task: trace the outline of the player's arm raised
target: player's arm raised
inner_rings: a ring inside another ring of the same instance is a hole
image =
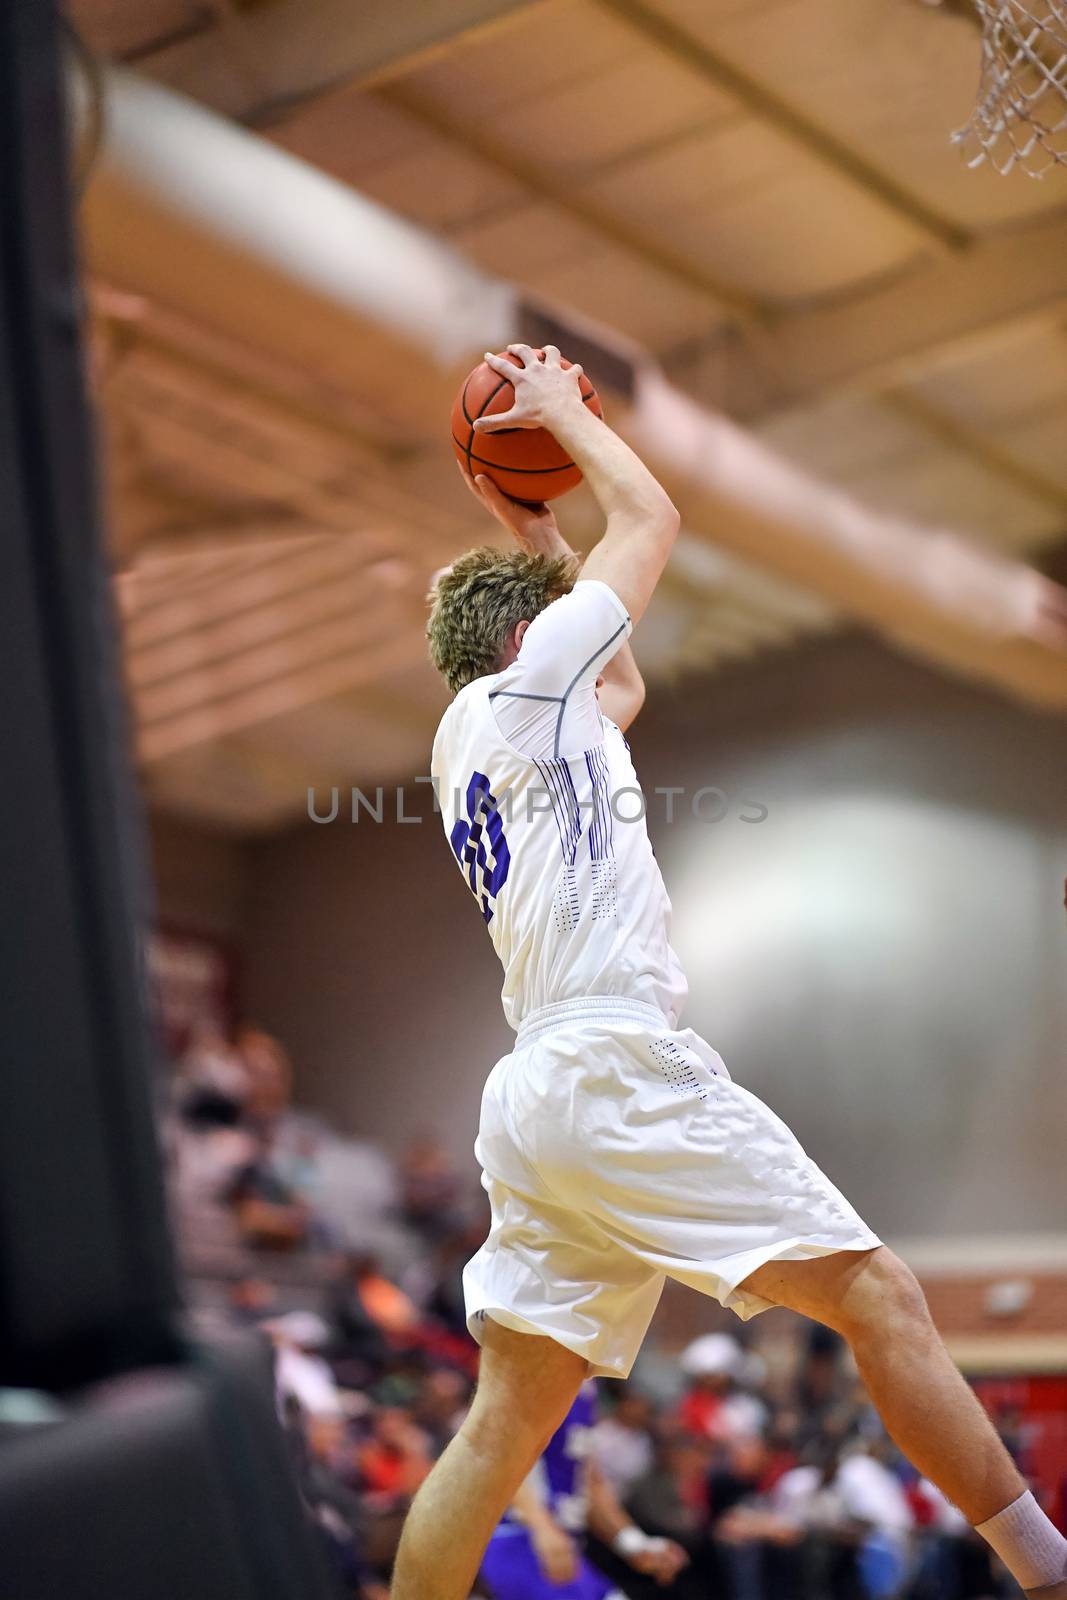
[[[546,504],[530,505],[510,499],[487,475],[472,476],[460,465],[459,470],[472,493],[499,523],[511,533],[519,545],[530,553],[542,555],[549,559],[568,558],[579,568],[580,560],[563,537],[551,508]],[[625,732],[635,719],[645,701],[645,685],[629,644],[625,641],[602,669],[602,685],[598,692],[598,700],[602,711]]]
[[[558,348],[546,345],[543,363],[528,344],[512,344],[508,349],[524,363],[521,368],[488,352],[485,358],[490,367],[515,385],[515,403],[509,411],[477,419],[475,430],[487,433],[518,426],[547,428],[581,469],[607,519],[605,532],[583,565],[582,578],[605,581],[621,599],[635,624],[644,612],[670,554],[679,528],[679,516],[666,492],[627,444],[583,404],[579,384],[581,367],[562,368]]]

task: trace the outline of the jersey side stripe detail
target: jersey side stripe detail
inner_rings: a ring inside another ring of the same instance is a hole
[[[577,847],[583,831],[581,807],[568,760],[563,759],[560,764],[574,804],[573,818],[574,834],[571,861],[573,865],[577,851]]]
[[[611,778],[606,749],[602,746],[598,752],[597,758],[602,768],[603,774],[603,801],[606,815],[609,853],[614,857],[614,817],[611,800]]]
[[[614,856],[614,838],[613,834],[614,822],[612,815],[610,801],[610,776],[605,752],[602,747],[593,754],[600,778],[598,789],[598,798],[604,822],[606,835],[606,855]]]
[[[602,823],[597,802],[597,778],[592,759],[592,751],[585,751],[584,758],[591,785],[592,807],[589,832],[590,850],[592,859],[597,859],[602,842]]]
[[[614,855],[613,820],[610,807],[609,780],[609,771],[605,752],[602,746],[585,751],[585,760],[592,784],[593,802],[593,822],[590,829],[591,856],[593,860],[602,859]]]
[[[556,761],[552,764],[559,789],[566,822],[569,851],[568,864],[574,864],[580,832],[580,812],[577,808],[577,800],[575,795],[575,809],[571,809],[568,787],[573,795],[573,785],[570,780],[569,769],[563,761]]]
[[[532,758],[552,803],[553,813],[559,835],[563,860],[567,861],[567,848],[560,816],[560,809],[557,802],[557,796],[550,775],[546,770],[546,764]]]
[[[563,760],[545,760],[534,763],[545,782],[553,807],[560,837],[564,863],[573,866],[582,832],[581,809],[568,764]]]

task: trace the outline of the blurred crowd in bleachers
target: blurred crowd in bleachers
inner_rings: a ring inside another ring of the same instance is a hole
[[[475,1381],[478,1353],[464,1326],[461,1267],[484,1236],[488,1213],[473,1169],[461,1172],[430,1135],[413,1145],[399,1162],[292,1105],[290,1064],[277,1040],[247,1026],[231,1039],[211,1030],[197,1033],[174,1068],[163,1118],[173,1202],[193,1313],[202,1325],[260,1325],[275,1345],[279,1397],[303,1490],[346,1592],[355,1600],[386,1600],[391,1561],[409,1500],[461,1421]],[[600,1417],[591,1445],[619,1498],[642,1528],[683,1544],[690,1564],[666,1590],[626,1569],[611,1552],[593,1543],[590,1554],[633,1600],[951,1600],[990,1600],[1017,1593],[955,1510],[914,1474],[888,1441],[840,1342],[825,1330],[778,1312],[773,1349],[755,1324],[727,1333],[722,1315],[708,1303],[706,1332],[678,1347],[653,1333],[629,1383],[600,1383]]]

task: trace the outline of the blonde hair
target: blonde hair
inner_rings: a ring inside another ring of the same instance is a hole
[[[439,575],[430,594],[431,611],[426,630],[431,660],[455,693],[479,677],[496,671],[510,633],[521,620],[532,621],[541,611],[572,588],[577,574],[577,561],[567,556],[552,559],[518,550],[503,551],[486,546],[467,552]]]

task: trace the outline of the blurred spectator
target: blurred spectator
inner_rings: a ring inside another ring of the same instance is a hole
[[[928,1480],[914,1479],[906,1490],[917,1528],[914,1581],[909,1587],[908,1600],[984,1600],[1000,1591],[993,1569],[993,1559],[988,1546],[971,1528],[964,1517]]]
[[[254,1140],[243,1120],[249,1085],[241,1058],[216,1029],[202,1027],[195,1032],[189,1049],[176,1066],[161,1136],[169,1157],[173,1180],[171,1198],[180,1239],[200,1241],[208,1245],[230,1244],[239,1239],[239,1226],[224,1196],[254,1153]]]
[[[280,1042],[260,1029],[245,1024],[237,1034],[237,1050],[249,1083],[241,1118],[251,1140],[248,1158],[231,1181],[226,1197],[235,1212],[244,1238],[253,1246],[284,1250],[299,1248],[309,1240],[313,1226],[311,1195],[314,1180],[315,1136],[313,1125],[293,1113],[291,1105],[292,1074],[289,1059]]]
[[[458,1430],[470,1400],[471,1386],[464,1374],[452,1368],[442,1368],[427,1374],[422,1384],[413,1413],[414,1418],[428,1440],[431,1452],[434,1458],[440,1455]]]
[[[359,1453],[358,1461],[360,1476],[369,1501],[380,1506],[393,1506],[399,1501],[407,1504],[430,1470],[433,1460],[427,1435],[414,1423],[401,1406],[378,1409],[373,1418],[370,1437]]]
[[[338,1419],[344,1411],[341,1393],[332,1369],[322,1352],[329,1342],[329,1329],[321,1317],[311,1311],[293,1311],[262,1324],[274,1344],[276,1379],[280,1395],[298,1402],[303,1413],[311,1417],[325,1416]]]
[[[908,1536],[914,1521],[900,1483],[881,1462],[862,1450],[851,1454],[837,1441],[827,1438],[816,1451],[816,1462],[796,1467],[781,1479],[772,1496],[773,1508],[786,1527],[793,1526],[804,1539],[804,1566],[810,1582],[820,1583],[832,1600],[897,1595],[907,1573]]]
[[[341,1419],[306,1415],[295,1396],[288,1396],[284,1405],[284,1421],[290,1438],[297,1475],[304,1500],[323,1540],[342,1593],[352,1600],[389,1600],[387,1587],[369,1566],[366,1548],[366,1514],[359,1495],[345,1483],[336,1466],[344,1451],[345,1431]]]
[[[330,1128],[319,1126],[315,1143],[312,1201],[316,1215],[326,1236],[341,1250],[352,1252],[362,1249],[373,1249],[394,1269],[422,1259],[424,1252],[420,1242],[398,1217],[401,1206],[399,1180],[394,1164],[382,1150],[366,1141],[342,1136]]]
[[[306,1241],[310,1223],[310,1213],[306,1204],[287,1184],[279,1174],[273,1159],[272,1135],[267,1132],[261,1134],[249,1153],[249,1158],[236,1172],[226,1192],[226,1199],[235,1212],[244,1239],[253,1246],[281,1250],[296,1249]]]
[[[630,1383],[621,1387],[614,1404],[596,1423],[593,1435],[593,1452],[601,1471],[620,1500],[625,1502],[634,1485],[651,1471],[654,1459],[654,1444],[651,1431],[653,1412],[650,1400]]]
[[[397,1170],[384,1151],[344,1136],[293,1106],[291,1065],[280,1043],[257,1027],[245,1026],[232,1045],[216,1028],[199,1029],[174,1072],[164,1124],[187,1259],[200,1265],[189,1287],[197,1314],[265,1328],[274,1343],[279,1399],[289,1428],[303,1492],[348,1600],[387,1600],[391,1565],[410,1498],[456,1432],[471,1395],[478,1353],[466,1330],[461,1269],[485,1236],[485,1200],[473,1174],[465,1184],[436,1140],[419,1139]],[[662,1589],[648,1576],[615,1571],[608,1546],[592,1549],[629,1600],[993,1600],[1014,1592],[980,1540],[938,1492],[910,1471],[889,1444],[838,1338],[798,1319],[779,1323],[772,1380],[756,1349],[721,1331],[700,1336],[678,1356],[651,1345],[636,1383],[604,1386],[605,1411],[591,1437],[600,1482],[649,1533],[679,1542],[691,1564]],[[1008,1411],[999,1419],[1025,1465],[1028,1450],[1025,1424]]]
[[[400,1169],[404,1219],[427,1239],[436,1239],[453,1229],[461,1200],[463,1184],[452,1157],[438,1139],[425,1135],[412,1143],[402,1159]]]
[[[729,1334],[718,1332],[696,1338],[683,1352],[680,1363],[683,1372],[689,1380],[689,1386],[679,1409],[679,1423],[689,1432],[712,1439],[728,1440],[759,1437],[767,1419],[767,1409],[764,1403],[741,1386],[748,1370],[745,1355],[738,1341]]]
[[[236,1325],[261,1325],[276,1304],[276,1292],[273,1286],[266,1278],[253,1276],[241,1279],[233,1285],[228,1299],[232,1318]]]
[[[819,1439],[828,1421],[835,1413],[840,1414],[845,1401],[850,1378],[846,1348],[838,1336],[829,1329],[819,1324],[809,1324],[807,1330],[807,1349],[797,1373],[795,1388],[795,1400],[799,1421],[797,1444],[802,1449]]]
[[[660,1434],[652,1465],[633,1485],[625,1501],[626,1507],[638,1523],[650,1533],[672,1538],[692,1555],[700,1549],[707,1529],[708,1511],[706,1484],[711,1451],[708,1443],[682,1430],[672,1429]]]
[[[427,1264],[427,1281],[424,1302],[427,1309],[446,1327],[455,1334],[466,1336],[466,1313],[462,1281],[465,1264],[484,1241],[488,1223],[488,1209],[480,1190],[477,1205],[455,1219],[454,1232],[437,1241],[432,1259]]]
[[[800,1430],[800,1415],[793,1407],[779,1407],[773,1414],[768,1424],[764,1438],[766,1456],[762,1479],[762,1487],[767,1492],[774,1488],[781,1478],[798,1463],[797,1442]]]
[[[292,1071],[289,1058],[279,1041],[258,1027],[245,1023],[236,1034],[236,1051],[244,1070],[248,1085],[244,1108],[246,1118],[254,1126],[275,1128],[284,1119],[290,1108]]]
[[[334,1330],[334,1358],[347,1383],[367,1383],[384,1369],[389,1357],[389,1343],[360,1295],[351,1258],[341,1257],[332,1276],[327,1304],[328,1314]]]
[[[357,1306],[360,1314],[384,1335],[397,1335],[411,1332],[416,1326],[418,1319],[416,1308],[407,1294],[382,1273],[379,1261],[373,1254],[365,1253],[349,1258],[347,1269],[347,1307],[354,1312]]]
[[[204,1123],[211,1126],[233,1126],[241,1119],[250,1089],[248,1072],[240,1054],[215,1024],[202,1024],[193,1031],[187,1050],[177,1064],[173,1081],[173,1098],[183,1119],[193,1125]]]

